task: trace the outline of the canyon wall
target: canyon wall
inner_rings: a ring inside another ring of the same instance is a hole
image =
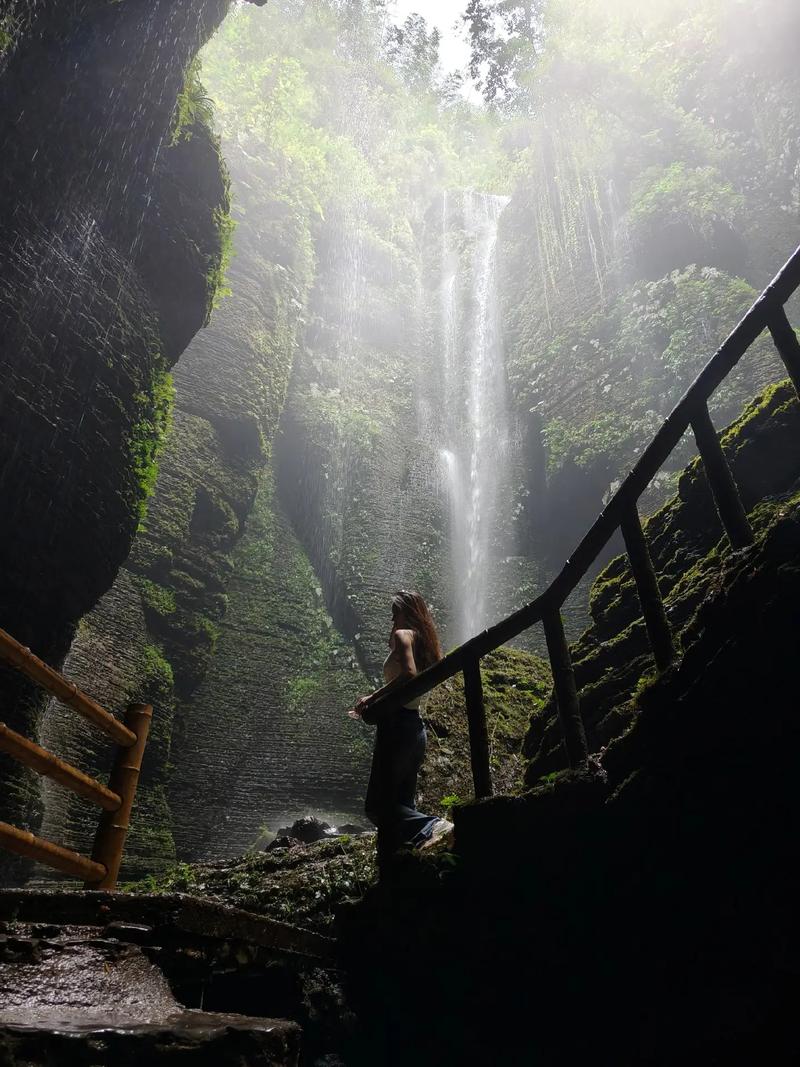
[[[175,138],[174,114],[191,59],[225,14],[223,0],[118,4],[87,0],[77,4],[17,3],[4,18],[0,63],[0,409],[0,485],[5,503],[0,524],[0,625],[51,663],[61,663],[79,620],[109,588],[131,545],[154,474],[155,455],[169,416],[169,369],[208,316],[222,258],[222,223],[228,211],[227,181],[214,136],[199,126],[190,138]],[[42,815],[38,780],[4,759],[0,817],[35,830]],[[3,668],[0,682],[6,722],[35,737],[44,700],[20,678]]]

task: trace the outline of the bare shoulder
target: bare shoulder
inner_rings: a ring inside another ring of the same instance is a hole
[[[410,629],[398,629],[394,631],[394,636],[396,645],[402,647],[413,647],[415,635],[414,631]]]

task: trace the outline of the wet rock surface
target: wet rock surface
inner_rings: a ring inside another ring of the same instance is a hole
[[[277,955],[292,953],[315,959],[332,959],[333,947],[330,940],[314,932],[233,906],[220,900],[209,900],[174,892],[161,895],[51,890],[0,890],[0,921],[42,924],[54,923],[98,927],[127,942],[160,946],[168,952],[173,949],[178,953],[184,944],[218,948],[217,943],[228,943],[231,953],[240,941]]]
[[[313,815],[303,817],[297,820],[289,827],[280,828],[277,832],[277,838],[285,838],[305,844],[310,844],[318,841],[345,835],[358,835],[369,831],[365,827],[346,823],[339,827],[333,826]]]
[[[354,1027],[329,939],[213,902],[189,897],[46,891],[0,891],[0,1058],[4,1064],[68,1064],[127,1063],[146,1054],[156,1063],[278,1065],[298,1063],[301,1049],[309,1064],[321,1056],[337,1054]]]
[[[301,1032],[296,1022],[190,1010],[178,1003],[162,971],[136,946],[104,935],[103,930],[84,927],[50,928],[42,938],[40,929],[16,925],[0,942],[0,981],[4,997],[0,1013],[0,1047],[7,1063],[70,1064],[96,1063],[99,1057],[114,1057],[114,1062],[132,1063],[142,1055],[155,1056],[155,1063],[242,1063],[288,1065],[298,1063]]]

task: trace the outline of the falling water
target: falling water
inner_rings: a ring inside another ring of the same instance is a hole
[[[460,258],[452,251],[447,220],[449,197],[445,201],[445,224],[443,228],[442,329],[446,393],[450,415],[444,428],[444,446],[440,451],[451,508],[451,545],[454,585],[454,636],[460,642],[488,624],[487,616],[500,475],[508,453],[509,422],[503,349],[499,327],[496,258],[499,218],[509,199],[471,191],[462,193],[463,226],[470,252]]]

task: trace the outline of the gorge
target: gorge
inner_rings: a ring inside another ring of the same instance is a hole
[[[595,777],[569,773],[543,632],[531,628],[481,664],[495,799],[473,804],[463,682],[453,678],[431,694],[419,807],[456,818],[454,853],[408,866],[398,898],[373,890],[372,838],[359,837],[373,736],[345,711],[380,682],[395,589],[419,589],[430,605],[448,651],[542,594],[702,367],[798,244],[800,212],[800,14],[785,0],[663,0],[646,11],[630,0],[534,3],[463,5],[473,74],[442,71],[433,5],[402,21],[380,0],[275,0],[269,3],[12,0],[0,17],[0,626],[115,714],[134,701],[156,709],[121,874],[125,888],[186,891],[336,935],[361,1037],[335,1037],[357,1062],[412,1063],[492,1061],[476,1008],[487,972],[501,971],[491,1009],[506,1020],[497,1046],[511,1057],[529,1008],[510,975],[538,952],[535,925],[516,927],[533,906],[555,916],[539,962],[569,985],[568,953],[585,965],[576,995],[601,1029],[615,983],[645,1017],[648,1009],[633,974],[647,974],[680,1021],[662,1047],[643,1021],[640,1053],[631,1027],[601,1062],[673,1063],[684,1039],[691,1055],[732,1055],[736,997],[754,1006],[748,1055],[782,1022],[755,987],[748,966],[769,972],[782,1004],[795,973],[777,947],[780,921],[794,946],[787,886],[778,886],[766,946],[758,945],[752,915],[770,904],[748,873],[736,902],[734,851],[778,881],[783,842],[774,811],[795,812],[790,763],[793,696],[786,666],[797,652],[797,400],[767,331],[714,394],[709,407],[756,535],[752,551],[730,551],[688,432],[642,496],[639,507],[680,660],[664,674],[655,669],[621,537],[615,536],[563,608]],[[69,708],[0,665],[2,720],[95,778],[108,780],[109,753]],[[83,802],[0,754],[0,820],[89,855],[97,817]],[[722,914],[698,967],[693,1005],[730,970],[730,994],[706,1030],[669,990],[703,932],[692,911],[691,867],[697,866],[706,915],[713,892],[744,927],[748,958],[729,969]],[[418,977],[425,989],[451,1012],[436,1038],[402,1026],[382,1008]],[[194,1008],[243,1011],[250,964],[214,964]],[[269,852],[275,833],[309,814],[351,831],[317,846]],[[658,972],[626,924],[670,909],[669,884],[678,901],[658,943],[666,968]],[[558,1061],[557,1031],[570,1014],[542,976],[541,1063]],[[0,887],[51,887],[62,879],[3,852]],[[747,841],[741,847],[715,797],[724,796]],[[471,902],[480,891],[491,911],[485,929]],[[380,1044],[398,1030],[396,1061]],[[476,955],[463,948],[464,930],[475,931]],[[384,960],[397,968],[369,985]],[[592,1049],[574,1034],[574,1057]]]

